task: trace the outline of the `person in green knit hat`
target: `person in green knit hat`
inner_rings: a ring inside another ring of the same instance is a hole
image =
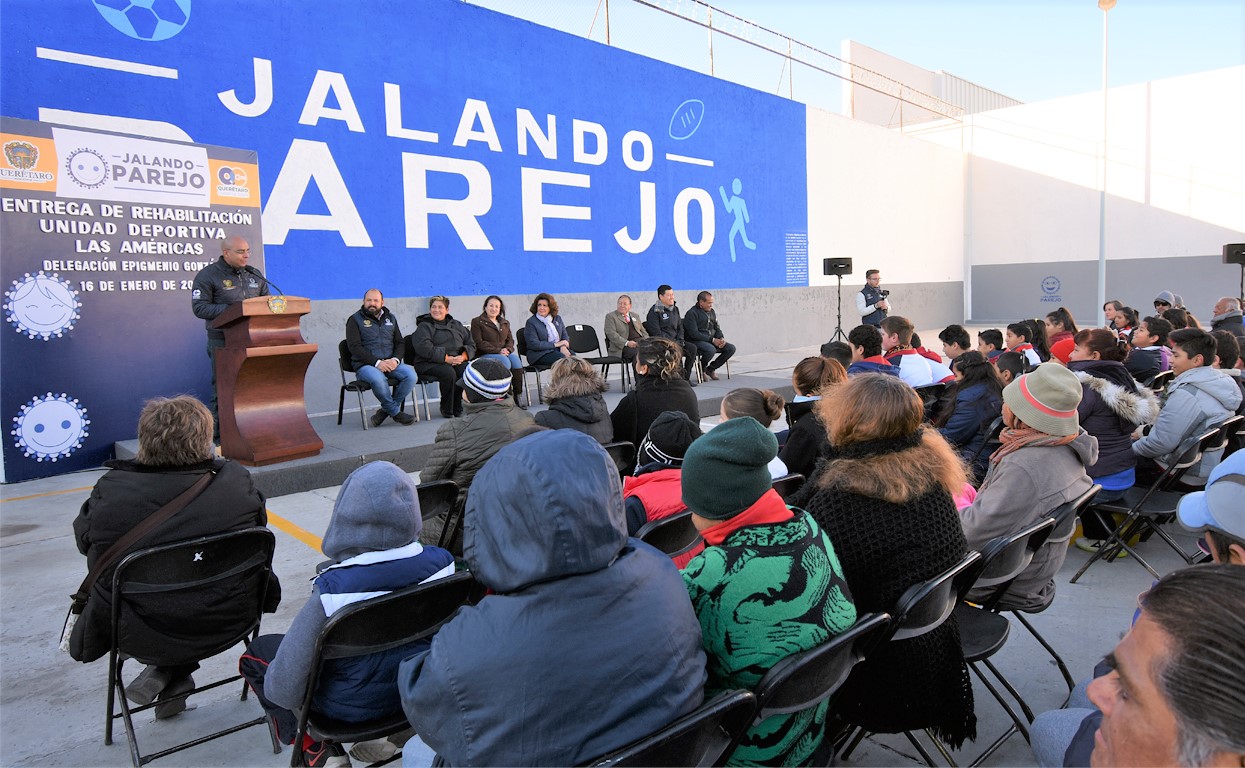
[[[766,672],[785,657],[819,646],[855,624],[856,611],[831,541],[805,511],[789,507],[772,488],[767,464],[777,455],[777,438],[753,418],[741,417],[723,422],[690,445],[683,462],[682,496],[707,547],[684,568],[683,577],[702,629],[707,661],[706,699],[726,690],[754,689]],[[750,729],[730,758],[729,765],[799,765],[808,764],[823,742],[828,701],[804,711],[770,717]]]

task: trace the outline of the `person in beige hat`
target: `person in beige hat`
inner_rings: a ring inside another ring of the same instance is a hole
[[[1002,412],[1005,428],[1000,436],[1002,446],[991,455],[988,471],[975,500],[960,512],[969,548],[979,550],[992,538],[1013,533],[1044,518],[1061,505],[1088,490],[1092,483],[1085,470],[1097,461],[1098,449],[1097,440],[1079,426],[1077,408],[1083,393],[1078,377],[1059,363],[1044,363],[1028,374],[1019,377],[1004,389]],[[1050,542],[1035,554],[1031,563],[1014,582],[1000,603],[1005,608],[1037,611],[1046,608],[1055,596],[1054,578],[1067,552],[1066,543]]]

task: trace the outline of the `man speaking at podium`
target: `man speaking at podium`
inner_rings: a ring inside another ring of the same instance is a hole
[[[221,240],[221,258],[197,273],[192,286],[192,308],[195,316],[204,320],[207,327],[207,350],[212,372],[211,395],[209,405],[214,421],[214,440],[219,441],[219,419],[217,409],[216,374],[214,362],[214,352],[225,344],[223,331],[211,327],[211,323],[231,305],[246,299],[269,294],[267,280],[258,270],[247,265],[250,255],[249,243],[241,237],[234,235]]]

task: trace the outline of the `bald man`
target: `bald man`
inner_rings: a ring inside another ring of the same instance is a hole
[[[231,305],[245,299],[268,294],[268,282],[259,271],[248,265],[251,252],[249,243],[240,236],[232,235],[221,241],[221,257],[197,273],[192,286],[192,309],[195,316],[204,320],[207,327],[207,350],[212,372],[212,389],[209,405],[214,421],[214,438],[219,442],[219,425],[214,357],[215,351],[224,346],[224,333],[211,327],[211,323]]]

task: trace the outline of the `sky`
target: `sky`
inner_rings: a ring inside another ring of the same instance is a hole
[[[959,0],[955,2],[884,0],[713,0],[712,5],[837,56],[843,39],[851,39],[928,70],[942,70],[1021,101],[1029,102],[1101,90],[1103,13],[1095,0]],[[1245,0],[1119,0],[1109,14],[1109,84],[1119,86],[1245,64]],[[704,72],[709,72],[708,35],[702,28],[632,0],[609,0],[613,45]],[[835,109],[839,81],[796,68],[794,92],[786,86],[787,71],[778,57],[758,55],[742,44],[717,37],[714,44],[715,74],[744,84]],[[467,0],[480,5],[604,42],[604,0]],[[667,10],[704,19],[705,11],[689,0],[646,0]]]

